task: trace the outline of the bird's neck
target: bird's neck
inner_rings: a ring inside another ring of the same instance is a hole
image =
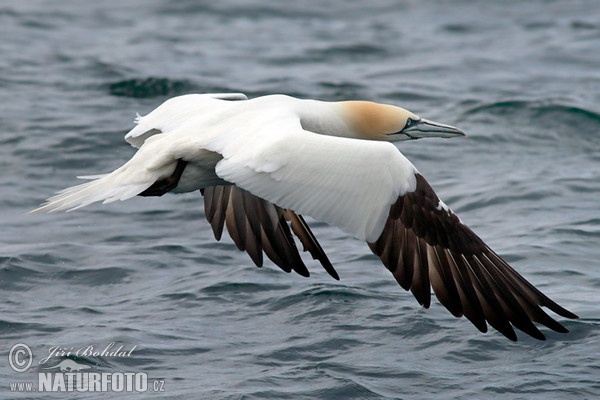
[[[356,138],[360,138],[351,126],[342,109],[341,103],[337,102],[329,102],[313,100],[298,100],[294,107],[300,118],[303,129],[320,134],[331,136]]]

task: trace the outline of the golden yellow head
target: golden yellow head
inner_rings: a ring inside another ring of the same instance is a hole
[[[462,131],[452,126],[431,121],[424,119],[405,109],[396,106],[365,101],[348,101],[339,103],[350,126],[358,138],[374,140],[398,141],[428,137],[442,137],[446,138],[466,135]]]

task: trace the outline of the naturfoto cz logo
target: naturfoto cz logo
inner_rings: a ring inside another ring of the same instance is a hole
[[[164,380],[149,380],[146,372],[91,372],[92,366],[77,362],[72,358],[83,357],[102,357],[106,358],[117,357],[130,357],[137,346],[127,350],[122,346],[116,347],[115,343],[109,343],[106,347],[99,348],[93,345],[85,346],[78,349],[55,346],[48,349],[48,355],[39,361],[40,368],[51,372],[38,372],[38,381],[36,386],[33,381],[25,382],[10,382],[10,391],[15,392],[63,392],[67,391],[88,392],[148,392],[153,391],[164,392]],[[23,373],[29,370],[33,363],[33,352],[27,344],[17,343],[11,347],[8,356],[9,365],[16,372]],[[53,366],[51,360],[61,360]]]

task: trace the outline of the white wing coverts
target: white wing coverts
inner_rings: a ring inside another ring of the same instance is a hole
[[[263,253],[286,272],[293,270],[304,276],[309,276],[292,236],[292,231],[310,254],[335,278],[339,277],[302,216],[309,215],[366,241],[403,288],[410,290],[424,307],[429,307],[432,287],[440,302],[456,316],[465,315],[480,331],[486,331],[488,323],[511,340],[517,339],[513,326],[538,339],[545,339],[533,322],[538,322],[558,332],[567,332],[566,328],[545,313],[543,306],[566,318],[578,317],[555,303],[523,278],[496,254],[445,205],[415,168],[390,141],[404,132],[428,133],[434,137],[447,137],[448,132],[464,134],[455,128],[422,119],[402,108],[366,102],[329,103],[277,95],[247,100],[244,94],[232,93],[182,96],[168,100],[146,116],[136,118],[137,125],[126,135],[126,141],[140,149],[127,163],[109,174],[86,177],[94,180],[61,191],[38,209],[47,211],[75,209],[99,201],[109,202],[138,196],[160,196],[170,191],[181,192],[201,189],[205,200],[205,214],[218,240],[225,226],[238,248],[248,253],[257,266],[263,265]],[[378,125],[382,131],[365,133]]]
[[[402,193],[414,190],[416,169],[391,143],[324,136],[306,131],[301,126],[299,119],[293,115],[266,125],[254,133],[245,131],[248,137],[245,141],[232,140],[222,133],[207,145],[207,149],[220,153],[224,158],[216,165],[216,172],[221,178],[273,203],[339,227],[360,239],[374,241],[379,237],[388,215],[390,207]],[[249,146],[239,145],[240,141],[253,144]]]

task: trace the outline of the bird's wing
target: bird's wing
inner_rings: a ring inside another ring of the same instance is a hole
[[[366,239],[373,251],[393,274],[402,287],[411,290],[419,302],[427,308],[430,303],[430,285],[442,304],[457,316],[465,315],[479,330],[487,331],[486,322],[512,340],[517,340],[512,325],[538,339],[545,338],[532,322],[538,322],[556,331],[565,332],[565,328],[542,310],[542,305],[566,318],[577,318],[574,314],[555,303],[530,284],[495,253],[440,200],[425,180],[405,157],[390,143],[331,137],[304,131],[296,118],[291,117],[282,122],[268,124],[260,134],[251,134],[244,143],[235,143],[222,135],[208,146],[225,157],[217,164],[216,171],[219,176],[270,202],[337,226],[359,238]]]
[[[335,279],[340,279],[328,258],[301,215],[297,214],[290,210],[285,210],[244,190],[234,186],[206,187],[202,192],[205,202],[205,214],[212,227],[216,238],[220,240],[225,222],[230,235],[239,249],[248,253],[257,266],[262,266],[263,251],[273,262],[289,273],[292,270],[307,277],[309,273],[300,256],[291,232],[294,232],[303,245],[305,251],[309,251],[313,258],[319,260],[324,269]],[[148,137],[161,133],[169,133],[188,123],[198,123],[198,117],[203,119],[202,123],[208,126],[208,119],[223,107],[223,103],[213,100],[247,100],[246,95],[239,93],[220,93],[216,94],[198,94],[181,96],[168,100],[143,118],[139,116],[136,120],[137,126],[124,138],[135,147],[140,147]],[[203,117],[203,112],[208,118]]]
[[[215,170],[219,177],[283,208],[292,210],[338,227],[358,238],[374,241],[379,237],[388,215],[390,207],[398,197],[415,186],[415,168],[391,143],[326,136],[303,130],[298,117],[291,115],[286,118],[278,117],[271,120],[265,119],[260,126],[250,123],[243,125],[249,129],[223,132],[204,144],[205,148],[222,155],[223,159],[217,163]]]
[[[520,275],[495,253],[440,200],[425,179],[417,172],[415,190],[400,195],[389,211],[389,215],[381,236],[369,245],[371,249],[383,262],[403,288],[412,292],[422,306],[427,308],[430,304],[430,284],[441,303],[456,317],[465,316],[483,333],[487,330],[486,322],[512,340],[518,339],[511,325],[538,339],[546,339],[532,322],[538,322],[558,332],[568,332],[565,328],[542,310],[540,306],[544,306],[560,315],[569,318],[578,317],[557,304],[542,293]]]
[[[216,239],[220,240],[225,225],[236,246],[241,250],[247,252],[258,267],[263,266],[263,252],[277,265],[286,272],[293,270],[304,276],[308,277],[309,273],[301,258],[292,235],[292,230],[303,244],[305,251],[309,251],[313,258],[319,260],[325,270],[336,279],[340,278],[310,229],[301,216],[290,210],[285,210],[242,189],[232,185],[224,186],[208,187],[202,190],[205,203],[205,215],[212,227]]]
[[[145,141],[149,137],[159,133],[167,133],[176,129],[192,120],[196,116],[204,114],[217,114],[220,109],[227,106],[227,101],[247,100],[246,94],[241,93],[210,93],[206,94],[190,94],[180,96],[169,99],[145,116],[141,116],[138,114],[135,120],[136,126],[126,134],[125,140],[134,147],[139,148]]]

